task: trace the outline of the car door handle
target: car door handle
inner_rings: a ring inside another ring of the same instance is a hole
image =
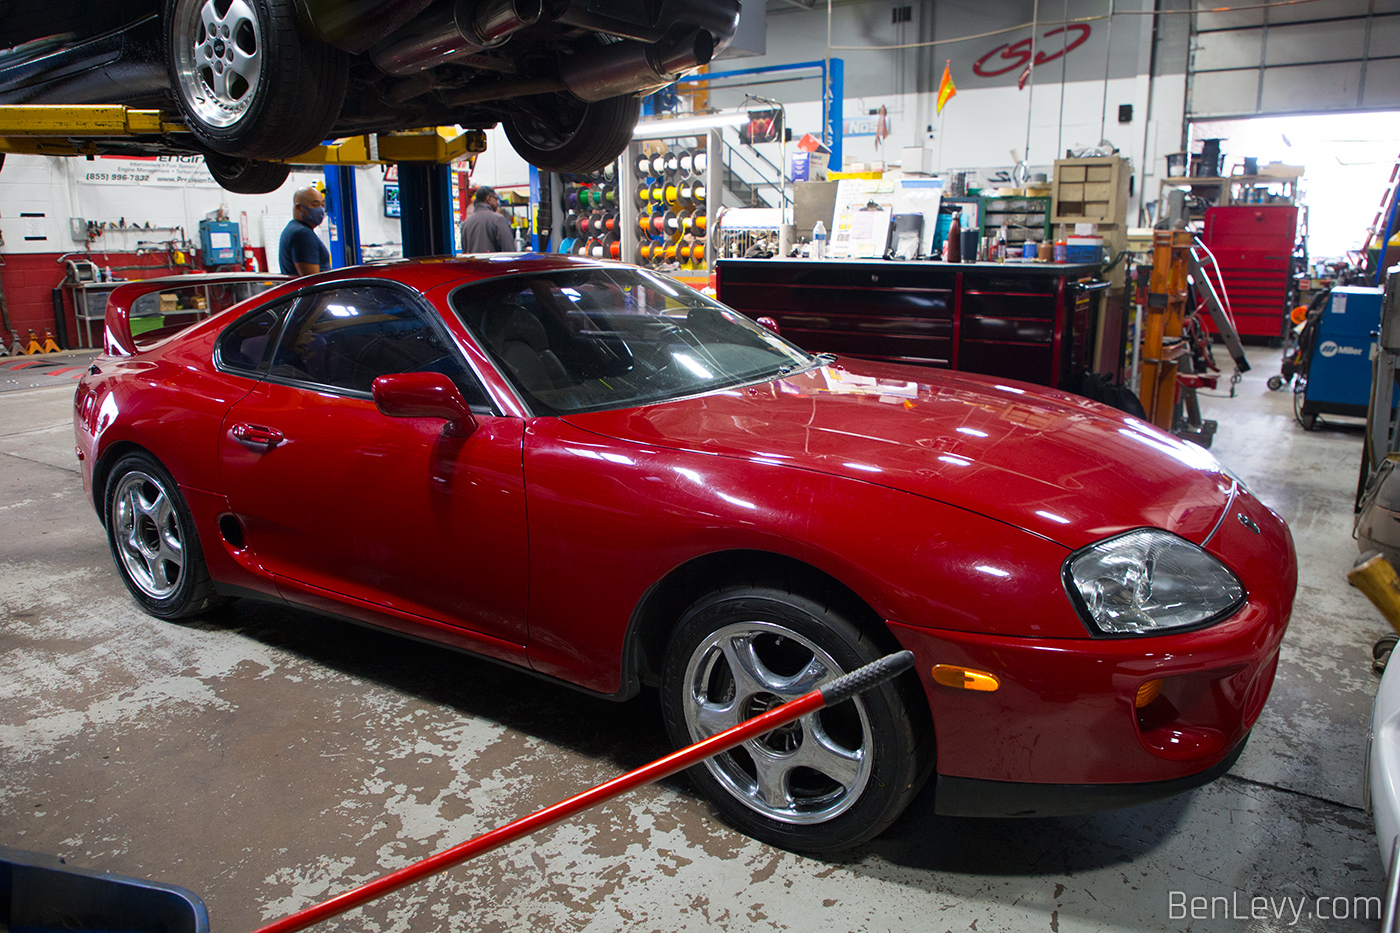
[[[268,451],[284,440],[284,435],[275,429],[263,426],[244,423],[238,423],[232,427],[231,432],[235,440],[251,450],[259,453]]]

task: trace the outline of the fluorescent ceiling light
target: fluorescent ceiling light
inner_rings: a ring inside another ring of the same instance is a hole
[[[667,138],[692,135],[708,130],[728,126],[740,126],[749,123],[749,115],[745,112],[731,112],[667,119],[647,120],[638,122],[633,134],[633,139],[646,139]]]

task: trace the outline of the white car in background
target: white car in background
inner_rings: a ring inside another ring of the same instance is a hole
[[[1388,635],[1377,643],[1373,651],[1377,667],[1384,670],[1373,706],[1365,772],[1363,797],[1373,816],[1381,858],[1387,872],[1384,919],[1382,930],[1388,933],[1396,928],[1397,903],[1400,899],[1400,872],[1397,868],[1397,853],[1400,849],[1400,662],[1393,671],[1386,663],[1397,640],[1396,635]]]

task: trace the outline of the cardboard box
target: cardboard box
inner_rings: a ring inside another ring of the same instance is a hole
[[[819,181],[827,181],[830,154],[800,150],[792,154],[791,161],[791,178],[793,182]]]

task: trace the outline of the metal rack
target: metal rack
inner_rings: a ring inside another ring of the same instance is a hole
[[[690,131],[683,135],[668,136],[662,120],[654,126],[640,128],[645,137],[632,141],[619,167],[619,222],[622,260],[661,269],[681,280],[707,284],[713,264],[715,218],[721,206],[720,155],[722,144],[719,130]],[[645,152],[653,159],[662,154],[660,170],[643,175],[638,168]],[[689,172],[681,166],[684,154],[690,155]],[[648,218],[648,229],[643,231],[642,218]],[[700,171],[695,171],[697,161],[704,161]],[[648,196],[640,196],[644,186]],[[659,188],[661,198],[654,197]]]

